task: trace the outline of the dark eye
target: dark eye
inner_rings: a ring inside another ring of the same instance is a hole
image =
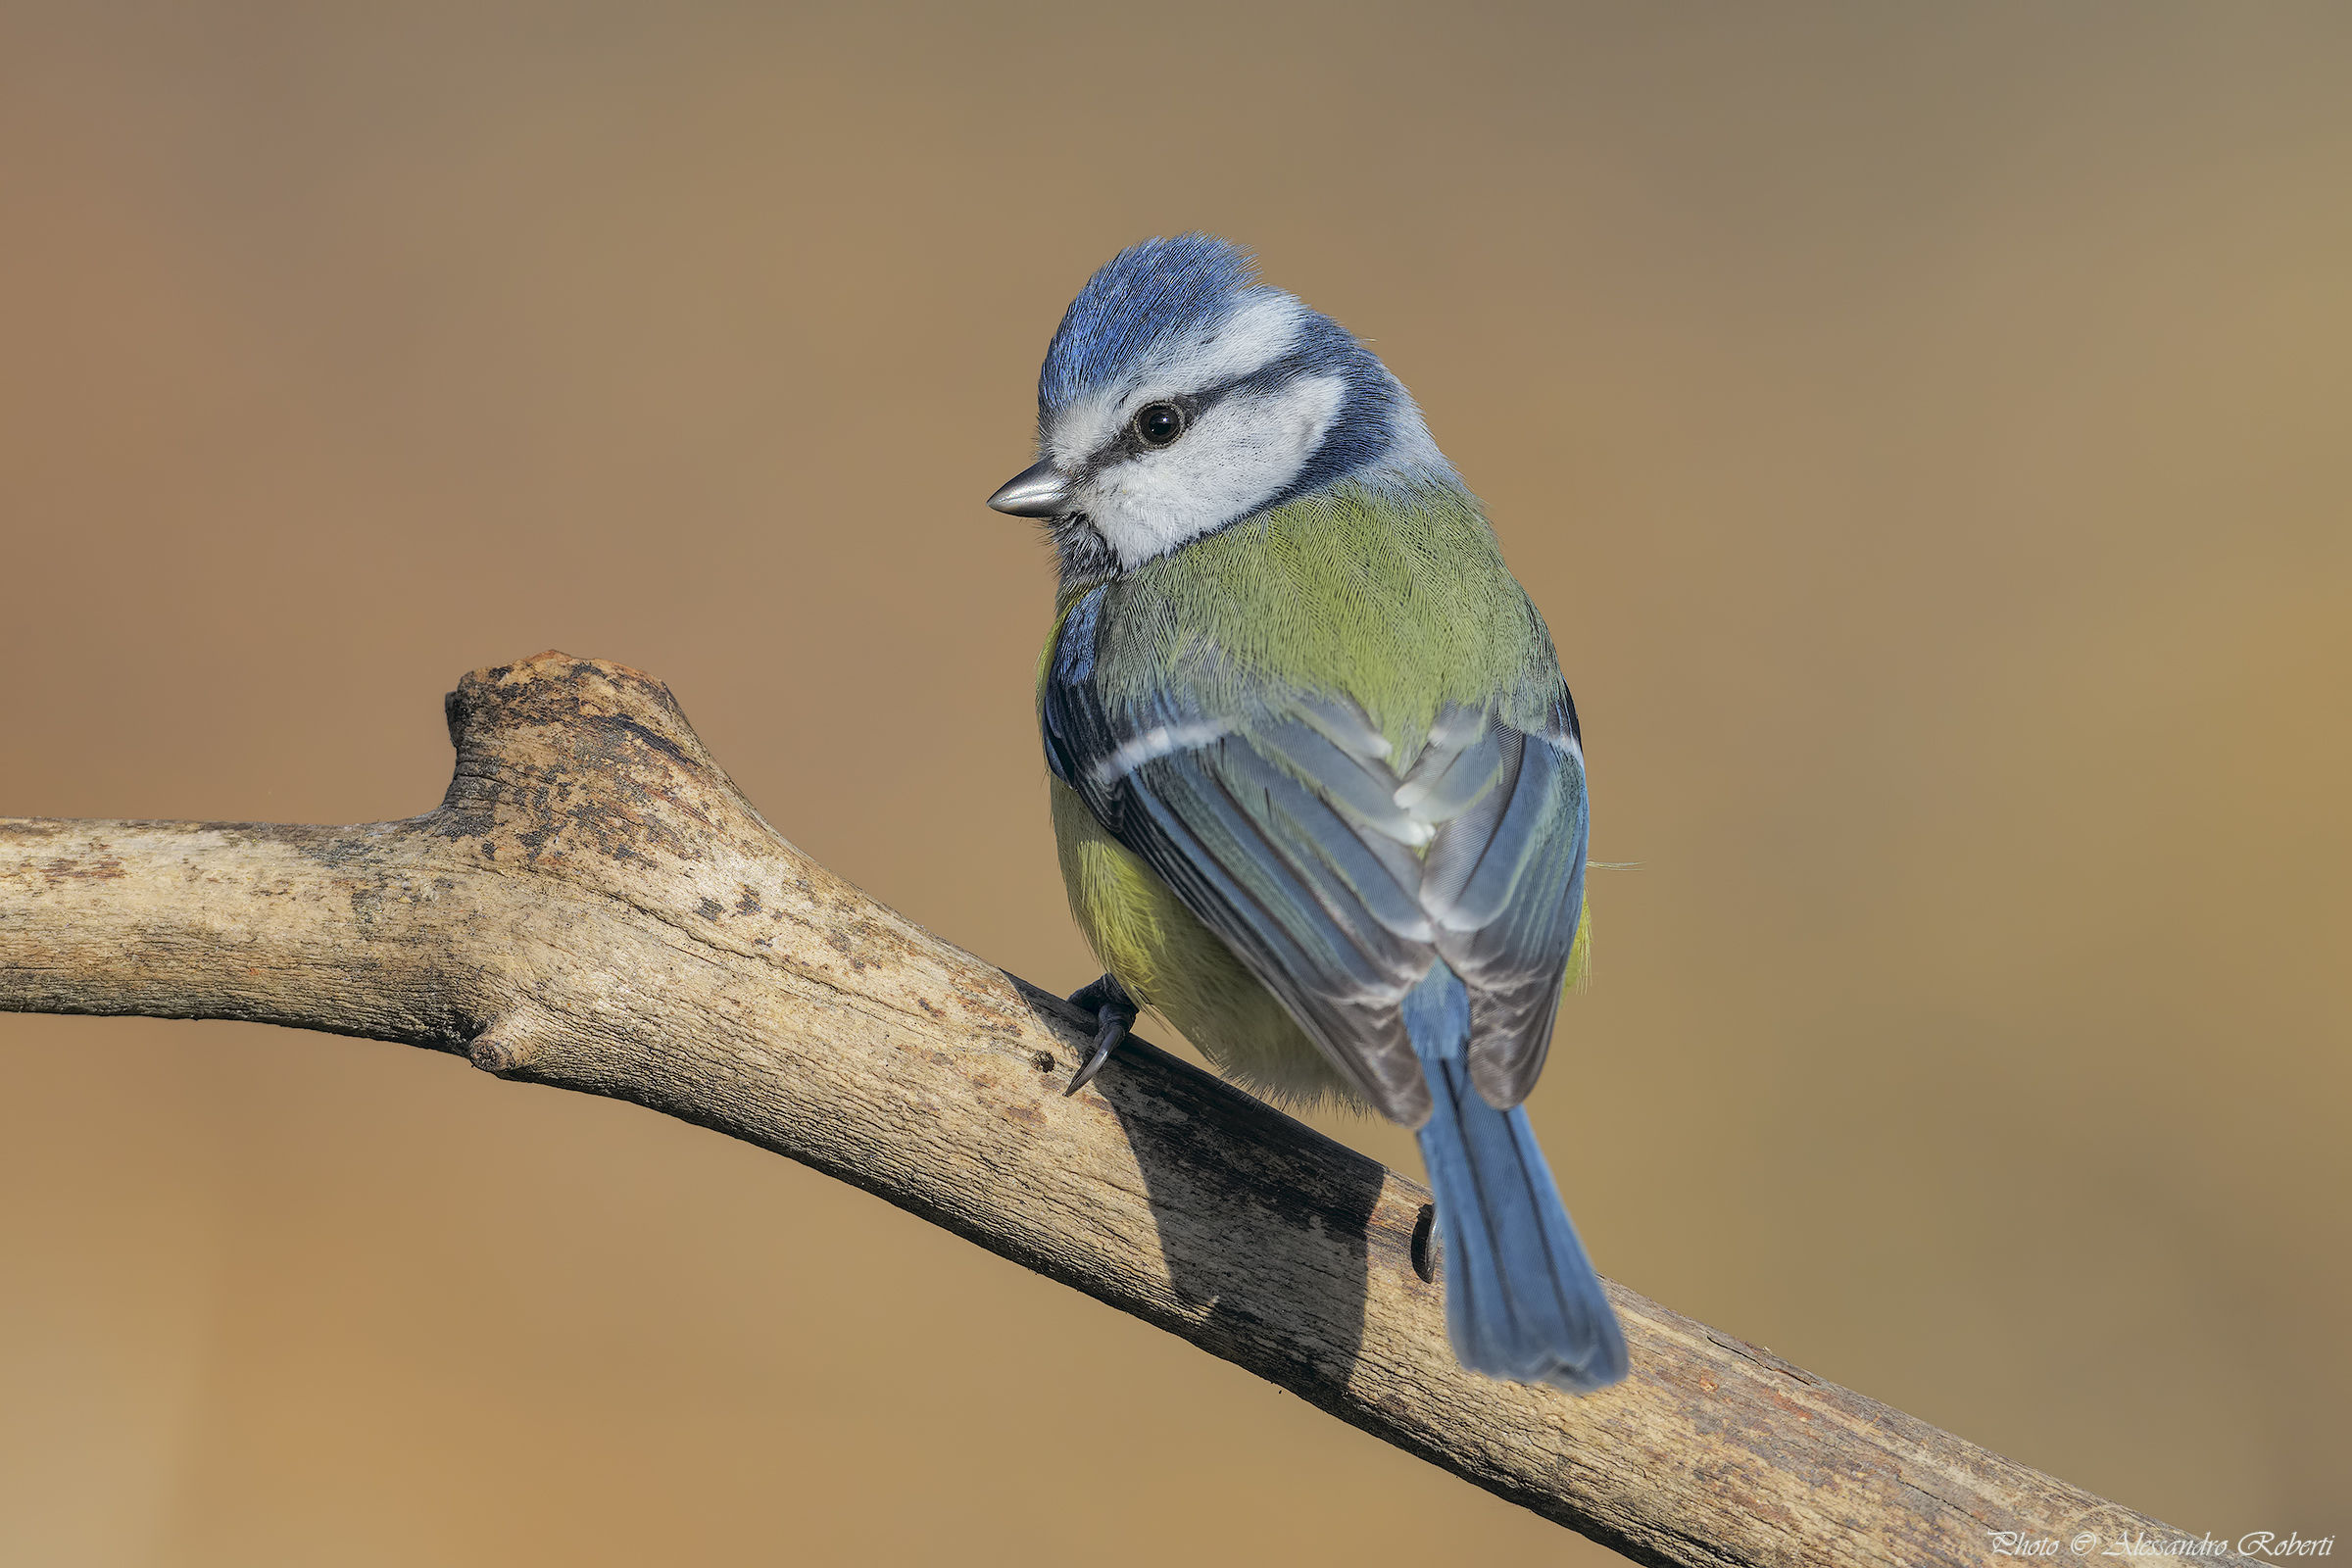
[[[1146,406],[1137,413],[1132,422],[1132,427],[1138,439],[1147,446],[1157,448],[1169,446],[1183,433],[1186,421],[1183,411],[1174,403],[1156,402]]]

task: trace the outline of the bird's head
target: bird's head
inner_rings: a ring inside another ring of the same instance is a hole
[[[1257,283],[1250,259],[1224,239],[1194,234],[1148,240],[1119,254],[1090,278],[1065,313],[1047,352],[1039,383],[1039,462],[1000,489],[988,503],[999,511],[1048,520],[1067,576],[1097,577],[1128,571],[1229,524],[1344,480],[1401,483],[1451,478],[1414,404],[1397,379],[1345,328],[1285,292]]]

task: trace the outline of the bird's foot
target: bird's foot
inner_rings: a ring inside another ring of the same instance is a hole
[[[1079,1069],[1064,1093],[1072,1096],[1093,1080],[1126,1037],[1139,1012],[1136,1004],[1114,977],[1106,974],[1067,998],[1072,1004],[1093,1012],[1098,1023],[1092,1053]]]

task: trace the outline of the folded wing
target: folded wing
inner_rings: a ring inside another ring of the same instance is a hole
[[[1457,707],[1442,711],[1417,755],[1403,760],[1354,703],[1307,693],[1251,690],[1233,710],[1215,710],[1198,692],[1165,690],[1126,700],[1100,691],[1094,675],[1100,591],[1081,600],[1065,619],[1040,697],[1049,762],[1118,841],[1149,863],[1285,1004],[1335,1064],[1388,1116],[1415,1128],[1430,1116],[1431,1095],[1404,1026],[1401,1002],[1442,956],[1468,987],[1472,1009],[1471,1077],[1482,1098],[1501,1109],[1525,1098],[1542,1066],[1582,906],[1587,819],[1581,754],[1564,687],[1538,730],[1516,729],[1489,711]]]

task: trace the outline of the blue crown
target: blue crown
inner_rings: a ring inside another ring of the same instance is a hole
[[[1049,348],[1039,377],[1040,412],[1048,415],[1062,409],[1089,390],[1106,384],[1156,343],[1189,331],[1229,312],[1236,297],[1256,283],[1254,261],[1232,243],[1200,232],[1150,239],[1123,251],[1089,278],[1066,311]]]

